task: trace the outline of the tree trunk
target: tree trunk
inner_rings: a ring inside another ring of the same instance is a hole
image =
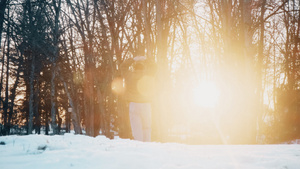
[[[49,135],[49,113],[47,110],[45,113],[45,134],[48,135]]]
[[[143,0],[143,12],[144,16],[145,32],[144,34],[145,40],[147,53],[146,54],[147,58],[152,56],[151,37],[150,39],[150,35],[151,29],[150,21],[148,13],[148,9],[147,4],[148,4],[148,0]]]
[[[258,51],[258,58],[257,69],[258,73],[257,74],[257,78],[256,82],[257,86],[256,101],[258,102],[257,105],[257,116],[259,128],[262,126],[263,122],[263,99],[262,80],[262,74],[263,64],[264,52],[263,54],[264,48],[264,44],[265,26],[264,20],[265,10],[266,0],[262,0],[261,9],[260,24],[260,37]],[[260,130],[258,130],[259,133]]]
[[[54,58],[52,58],[51,76],[51,82],[50,80],[51,90],[51,125],[53,132],[53,134],[58,134],[58,129],[57,131],[58,127],[56,121],[56,97],[55,82],[54,82],[56,74],[56,64],[54,60],[53,62]]]
[[[156,139],[163,141],[166,137],[166,127],[167,127],[164,122],[166,114],[167,114],[166,96],[167,84],[165,84],[169,82],[167,74],[168,69],[167,50],[167,38],[168,36],[166,34],[167,30],[167,26],[166,22],[168,22],[162,20],[163,13],[162,12],[163,5],[162,0],[156,0],[156,11],[157,33],[157,37],[156,41],[157,49],[157,55],[158,71],[159,73],[157,78],[158,84],[157,96],[158,98],[155,104],[154,109],[154,118],[156,123],[155,126],[153,130],[153,135],[155,132],[154,139],[157,137]]]
[[[5,53],[3,49],[2,58],[2,66],[3,64],[1,71],[0,87],[0,106],[3,105],[2,92],[3,84],[4,72],[5,58]],[[3,108],[2,106],[1,108]]]
[[[1,0],[0,3],[0,50],[1,48],[2,34],[3,29],[4,17],[5,11],[7,4],[7,0]]]
[[[38,85],[37,85],[35,89],[34,90],[34,108],[35,124],[35,132],[36,134],[40,134],[41,123],[41,119],[39,111],[39,101],[40,89]],[[36,80],[37,82],[39,81],[37,76]]]
[[[8,22],[7,33],[7,51],[6,56],[7,60],[6,65],[6,81],[5,96],[5,100],[3,104],[4,118],[4,125],[5,135],[9,135],[10,131],[9,132],[10,120],[9,122],[7,118],[8,114],[8,102],[9,94],[8,96],[9,84],[9,72],[10,66],[9,68],[10,60],[10,31],[9,33],[10,22]],[[9,16],[9,11],[8,14]],[[4,66],[3,64],[2,66]]]
[[[245,108],[245,115],[243,115],[244,121],[248,122],[244,124],[245,128],[244,132],[248,134],[244,135],[245,138],[242,141],[242,143],[256,143],[256,123],[257,113],[254,109],[254,107],[259,105],[256,105],[255,96],[255,85],[254,66],[253,68],[254,62],[254,57],[251,53],[252,49],[252,40],[251,23],[252,25],[251,16],[251,0],[243,0],[242,13],[243,19],[244,41],[244,53],[245,75],[243,80],[244,88],[244,95],[243,97],[247,98],[247,99],[244,104],[245,105],[244,110]]]
[[[35,66],[35,54],[33,53],[31,57],[32,57],[31,65],[31,69],[29,79],[29,85],[30,89],[29,96],[29,113],[28,130],[28,134],[32,134],[33,126],[33,121],[34,109],[33,105],[34,97],[34,80],[35,76],[34,78]]]
[[[22,53],[19,59],[20,60],[19,63],[18,68],[16,74],[16,78],[15,82],[11,91],[11,96],[10,94],[11,100],[11,104],[9,110],[10,114],[9,112],[9,116],[8,120],[10,124],[13,123],[11,121],[14,110],[14,104],[15,106],[14,102],[16,97],[16,90],[18,86],[19,82],[20,74],[22,67],[23,62]],[[12,126],[9,126],[9,131],[10,129],[10,127]]]
[[[26,134],[32,134],[33,126],[34,107],[34,89],[36,65],[36,60],[37,54],[35,50],[36,45],[37,45],[33,35],[35,33],[31,31],[34,30],[33,15],[31,8],[31,2],[30,0],[26,0],[26,4],[28,15],[29,24],[30,36],[28,40],[29,42],[27,43],[31,44],[31,47],[29,52],[29,56],[28,56],[31,60],[31,62],[29,61],[31,65],[29,66],[31,67],[29,75],[29,108],[28,112],[29,116],[28,121],[28,133]]]
[[[58,120],[57,125],[57,134],[60,134],[61,132],[62,119],[59,115],[58,109],[56,106],[56,112],[57,114],[56,115]]]
[[[71,114],[72,122],[74,127],[75,133],[76,134],[81,134],[81,130],[79,118],[78,117],[77,106],[74,101],[72,97],[71,96],[70,92],[66,83],[67,82],[63,82],[66,93],[69,100],[69,103],[72,109]]]
[[[94,67],[92,63],[92,47],[88,47],[86,44],[84,48],[85,58],[85,72],[84,91],[84,99],[85,117],[86,133],[90,136],[94,136],[94,82],[93,73]]]
[[[64,105],[64,109],[66,110],[65,122],[66,126],[66,133],[70,133],[70,129],[71,119],[70,114],[71,116],[71,112],[67,111],[69,110],[67,106],[68,105]]]
[[[58,128],[56,120],[57,108],[56,101],[56,91],[55,87],[56,87],[55,81],[56,75],[56,63],[59,53],[58,43],[59,31],[59,20],[60,12],[61,0],[58,1],[58,5],[56,2],[56,0],[52,0],[53,6],[55,10],[55,17],[53,35],[53,44],[54,48],[53,53],[51,59],[52,66],[51,67],[51,82],[50,80],[51,88],[51,126],[53,130],[53,134],[58,134]],[[58,118],[59,120],[59,116],[58,114]]]
[[[90,98],[90,102],[89,106],[90,106],[89,110],[90,110],[89,115],[90,117],[89,116],[90,126],[90,136],[96,136],[96,133],[94,132],[95,130],[95,125],[94,120],[95,116],[95,112],[94,109],[95,111],[94,105],[95,107],[94,100],[94,86],[93,79],[94,78],[90,77],[91,81],[90,79],[91,85],[90,83],[89,90],[90,90],[89,93],[91,94],[89,100]]]

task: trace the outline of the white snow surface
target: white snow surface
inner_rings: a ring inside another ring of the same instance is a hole
[[[300,169],[300,144],[265,145],[189,145],[174,143],[148,143],[124,139],[117,139],[111,140],[103,136],[99,136],[94,138],[82,135],[66,134],[58,136],[33,135],[25,136],[6,136],[0,137],[0,143],[5,143],[5,145],[0,145],[0,169],[96,169]]]

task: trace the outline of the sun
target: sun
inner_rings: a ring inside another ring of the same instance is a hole
[[[216,107],[219,101],[220,92],[216,84],[217,83],[215,83],[211,81],[203,81],[199,83],[201,84],[196,85],[193,90],[193,100],[195,104],[201,107],[208,108],[212,108]]]

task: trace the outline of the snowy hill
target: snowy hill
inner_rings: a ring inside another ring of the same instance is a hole
[[[189,145],[170,143],[145,143],[136,141],[120,139],[110,140],[103,136],[99,136],[95,138],[81,135],[66,134],[63,136],[49,136],[41,135],[19,136],[10,136],[0,137],[0,169],[64,169],[68,168],[75,169],[202,169],[234,169],[238,168],[245,169],[300,169],[300,145],[296,144],[270,145]]]

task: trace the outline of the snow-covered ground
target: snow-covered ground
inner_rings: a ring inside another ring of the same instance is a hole
[[[68,168],[77,169],[203,169],[266,169],[300,169],[300,144],[266,145],[188,145],[172,143],[145,143],[136,141],[121,139],[109,140],[103,136],[99,136],[95,138],[81,135],[66,134],[63,136],[49,136],[41,135],[19,136],[10,136],[0,137],[0,169],[64,169]]]

